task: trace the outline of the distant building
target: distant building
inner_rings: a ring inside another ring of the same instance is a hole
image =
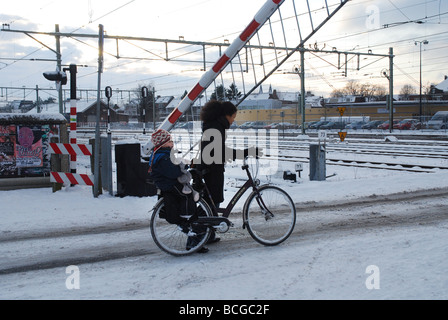
[[[11,102],[10,102],[1,108],[1,112],[16,113],[26,113],[30,110],[35,106],[34,102],[29,100],[15,100]]]
[[[291,106],[295,107],[298,105],[300,98],[300,93],[298,92],[280,92],[275,90],[273,91],[276,97],[281,101],[283,106]]]
[[[93,102],[80,102],[79,105],[77,103],[77,122],[80,127],[85,126],[95,126],[97,118],[96,114],[97,102],[95,101]],[[109,107],[110,118],[110,122],[116,122],[124,124],[129,121],[129,116],[125,114],[117,112],[113,107]],[[101,100],[100,105],[100,124],[105,125],[108,120],[108,108],[107,103]]]
[[[282,102],[278,98],[277,94],[275,90],[273,91],[270,85],[268,92],[264,94],[262,86],[260,86],[259,92],[254,94],[250,94],[246,99],[239,104],[238,109],[241,110],[250,110],[261,109],[265,110],[280,109],[282,106]]]
[[[192,107],[188,111],[184,113],[183,117],[185,117],[184,119],[189,121],[194,120],[199,120],[200,112],[200,111],[202,107],[206,102],[207,101],[203,98],[199,98],[193,103]],[[163,111],[162,109],[160,115],[165,114],[167,116],[179,105],[182,100],[179,96],[179,98],[174,98],[173,96],[173,98],[165,108]],[[162,120],[166,117],[161,116],[160,120]]]
[[[445,93],[448,93],[448,76],[446,75],[445,74],[444,80],[440,83],[438,85],[434,86],[435,88],[436,89],[441,91]]]
[[[138,122],[139,116],[139,99],[133,99],[131,100],[123,106],[123,113],[129,116],[129,121],[133,121]]]
[[[76,106],[77,112],[77,123],[79,127],[87,126],[91,127],[96,125],[96,111],[97,101],[85,101],[81,100],[77,102]],[[27,112],[31,114],[42,113],[59,113],[59,104],[55,103],[53,104],[46,104],[40,105],[39,112],[36,107],[31,110]],[[110,106],[110,122],[118,122],[124,124],[129,121],[129,116]],[[108,104],[101,100],[100,115],[100,125],[104,127],[107,123],[108,118],[107,105]],[[69,123],[70,118],[69,116],[70,112],[69,108],[66,108],[66,113],[63,114]]]
[[[162,119],[166,117],[169,113],[167,109],[168,105],[174,100],[174,96],[158,96],[155,102],[156,109],[158,112],[160,119]]]
[[[448,100],[448,76],[445,75],[445,77],[443,81],[437,85],[432,85],[430,89],[430,93],[432,100]]]

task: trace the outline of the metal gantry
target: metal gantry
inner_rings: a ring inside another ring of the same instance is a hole
[[[162,123],[160,128],[170,130],[182,114],[189,110],[196,99],[203,94],[207,95],[207,89],[220,85],[224,87],[233,84],[242,89],[242,97],[234,102],[238,106],[267,79],[296,53],[300,52],[303,61],[304,46],[349,0],[327,0],[321,1],[299,0],[267,0],[247,26],[237,37],[233,42],[226,41],[218,43],[193,41],[187,41],[181,37],[177,40],[122,36],[104,35],[104,41],[112,40],[116,42],[116,53],[104,52],[104,54],[123,59],[154,60],[189,62],[183,55],[170,55],[169,45],[185,45],[200,46],[202,53],[202,68],[204,73],[197,83],[167,118]],[[134,42],[141,41],[159,42],[165,46],[165,55],[141,48],[146,53],[147,57],[129,57],[121,55],[119,44],[121,40],[136,46]],[[1,31],[10,32],[21,32],[38,41],[34,36],[38,34],[52,36],[56,38],[57,49],[53,50],[47,45],[43,45],[56,53],[57,63],[61,65],[61,53],[58,45],[61,38],[65,37],[74,39],[91,38],[98,38],[99,34],[61,33],[57,25],[54,32],[44,32],[13,30],[9,25],[3,27]],[[205,49],[220,53],[217,61],[207,61]],[[302,89],[304,88],[304,68],[302,67]],[[148,153],[152,147],[149,143],[145,148]],[[303,94],[300,108],[304,108]]]
[[[205,72],[198,82],[167,118],[163,121],[159,128],[167,130],[171,129],[182,114],[190,108],[194,102],[213,82],[216,88],[216,79],[220,76],[223,87],[224,78],[221,73],[227,72],[231,73],[230,83],[242,83],[243,97],[236,102],[237,106],[243,101],[267,79],[296,52],[344,6],[349,1],[345,0],[337,1],[331,4],[326,0],[323,7],[321,2],[302,1],[268,0],[257,13],[254,18],[238,37],[231,43],[213,66]],[[149,154],[152,148],[152,144],[149,140],[142,151]],[[257,47],[250,47],[251,41],[256,43]],[[266,48],[271,48],[266,55]]]

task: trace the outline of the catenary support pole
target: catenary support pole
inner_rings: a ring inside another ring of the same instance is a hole
[[[305,51],[300,49],[300,54],[301,68],[300,73],[301,85],[301,89],[300,104],[302,116],[302,134],[305,134],[305,109],[306,111],[305,104],[305,70],[304,55]],[[303,45],[302,48],[303,49]]]
[[[62,71],[62,58],[60,44],[60,36],[55,36],[56,42],[56,47],[57,71]],[[61,85],[57,88],[58,92],[59,114],[63,114],[64,113],[63,106],[63,98],[62,87]],[[57,23],[55,26],[55,32],[59,34],[59,26]]]
[[[391,46],[389,49],[389,131],[392,132],[393,130],[394,111],[393,98],[393,49]]]
[[[155,100],[156,102],[155,95],[155,88],[153,85],[152,92],[152,101],[153,105],[152,103],[153,109],[153,132],[157,131],[156,130],[156,107]]]
[[[100,166],[100,127],[101,105],[101,75],[103,67],[103,56],[104,34],[104,30],[103,25],[99,24],[99,45],[98,68],[98,83],[97,94],[96,117],[95,144],[94,157],[94,186],[93,191],[94,197],[98,197],[99,193],[99,188]]]

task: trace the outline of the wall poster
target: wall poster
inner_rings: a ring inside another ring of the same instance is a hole
[[[48,153],[50,138],[57,137],[59,142],[59,125],[0,125],[0,178],[12,177],[37,176],[47,176],[50,172],[50,154]]]
[[[5,176],[13,176],[17,175],[17,170],[15,157],[16,139],[16,125],[0,125],[0,177]]]
[[[42,146],[42,127],[39,125],[35,125],[33,126],[17,126],[17,137],[15,154],[16,158],[16,166],[25,168],[28,167],[43,167]]]

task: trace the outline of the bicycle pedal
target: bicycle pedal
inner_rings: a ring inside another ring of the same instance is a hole
[[[197,233],[196,233],[184,226],[185,227],[179,226],[178,225],[178,230],[190,237],[197,236]]]

